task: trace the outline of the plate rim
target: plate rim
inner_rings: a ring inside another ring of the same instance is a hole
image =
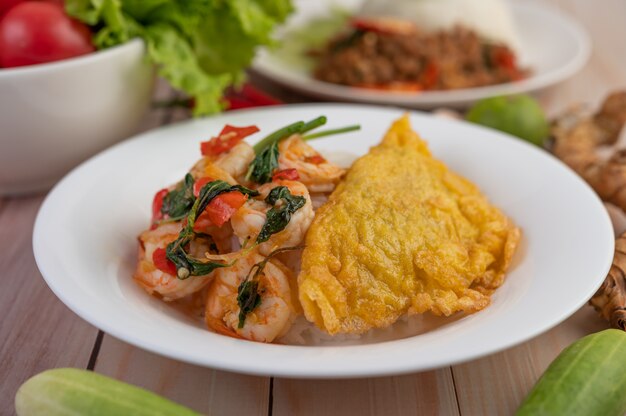
[[[33,230],[32,246],[37,266],[47,285],[66,306],[82,319],[99,329],[114,337],[144,350],[169,358],[205,367],[251,375],[264,376],[277,376],[301,379],[343,379],[407,374],[435,369],[470,361],[508,349],[534,338],[561,323],[588,302],[586,296],[570,308],[561,311],[559,317],[537,326],[523,336],[507,342],[502,342],[496,347],[455,359],[434,360],[429,365],[409,366],[396,364],[387,368],[369,367],[362,369],[314,369],[304,372],[293,369],[282,368],[277,371],[261,364],[253,368],[240,365],[233,365],[226,362],[199,360],[184,355],[175,349],[164,348],[155,343],[148,342],[115,327],[106,319],[84,310],[61,291],[54,277],[49,276],[48,262],[42,254],[44,250],[42,233],[43,223],[55,196],[69,182],[96,161],[119,149],[127,146],[131,143],[143,140],[156,132],[196,122],[192,119],[155,128],[134,136],[103,151],[84,162],[69,173],[50,191],[38,211]],[[223,114],[218,118],[228,118],[229,114],[279,112],[288,108],[315,109],[327,109],[331,107],[357,110],[361,108],[374,109],[389,113],[402,111],[394,108],[359,104],[325,103],[312,104],[306,103],[238,110]],[[411,343],[415,336],[381,343],[344,346],[306,346],[262,344],[266,347],[281,349],[293,349],[303,353],[304,358],[308,350],[317,352],[327,349],[379,349],[390,343]],[[590,186],[562,162],[546,153],[541,156],[566,169],[572,180],[583,186],[599,207],[603,208],[602,203]],[[536,151],[535,146],[504,133],[462,121],[454,120],[441,120],[447,123],[460,123],[466,126],[505,137],[520,146],[532,148]],[[614,239],[607,242],[611,247],[602,276],[606,275],[612,264]],[[613,237],[613,229],[608,213],[602,209],[606,229]],[[437,117],[424,112],[409,110],[408,113],[423,117]],[[595,290],[602,284],[603,278],[598,280]],[[253,342],[242,341],[249,346],[258,344]]]
[[[428,91],[416,93],[404,93],[400,94],[356,88],[317,80],[309,76],[304,80],[300,80],[298,75],[285,77],[272,69],[272,64],[267,62],[268,54],[267,49],[261,49],[261,53],[254,59],[251,69],[257,75],[272,82],[311,97],[350,102],[410,106],[416,109],[429,109],[442,105],[454,107],[462,107],[484,98],[534,92],[544,89],[564,81],[579,72],[589,60],[592,52],[592,41],[585,27],[572,17],[547,4],[532,2],[509,1],[513,14],[520,9],[530,10],[535,13],[549,15],[567,29],[576,41],[578,47],[577,54],[572,56],[565,65],[537,76],[532,76],[524,80],[480,87],[440,91]]]

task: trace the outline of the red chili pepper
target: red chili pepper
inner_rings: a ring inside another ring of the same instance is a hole
[[[427,64],[422,75],[422,83],[425,89],[429,89],[433,87],[437,84],[439,77],[439,68],[434,62],[430,61]]]
[[[315,155],[311,156],[305,157],[305,162],[308,163],[316,164],[316,165],[327,162],[326,161],[326,159],[320,155]]]
[[[509,70],[516,69],[516,58],[514,54],[508,48],[498,47],[494,49],[494,61],[498,66]]]
[[[238,209],[244,204],[247,199],[247,196],[237,191],[231,191],[219,195],[209,202],[206,208],[196,220],[194,224],[194,231],[198,232],[211,225],[216,225],[218,228],[225,224]]]
[[[281,101],[271,96],[260,91],[249,84],[245,84],[242,89],[242,93],[244,97],[248,99],[257,106],[261,106],[278,105],[282,103]]]
[[[163,248],[157,248],[153,253],[152,259],[155,266],[160,270],[171,275],[177,276],[177,270],[176,266],[172,261],[167,258],[166,254],[166,250]]]
[[[201,143],[201,154],[205,156],[215,156],[230,150],[242,140],[248,136],[259,131],[259,127],[252,125],[254,126],[237,127],[229,125],[226,125],[217,137],[213,137],[208,141]]]
[[[164,218],[161,210],[163,203],[164,197],[169,193],[168,189],[164,188],[156,193],[153,199],[152,208],[152,224]]]
[[[210,177],[203,177],[196,180],[193,185],[193,196],[198,197],[202,188],[208,183],[214,181],[214,179]]]
[[[292,168],[290,169],[285,169],[276,171],[273,175],[272,178],[273,181],[282,180],[280,179],[287,180],[299,180],[300,178],[299,174],[297,170],[297,169]]]

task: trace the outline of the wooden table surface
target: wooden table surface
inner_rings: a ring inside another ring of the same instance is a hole
[[[193,366],[146,352],[114,338],[83,321],[59,301],[47,287],[35,264],[31,243],[34,218],[45,194],[20,198],[0,198],[0,267],[2,283],[0,300],[0,414],[13,415],[13,399],[18,386],[30,376],[47,369],[57,367],[87,368],[149,389],[201,412],[216,415],[401,415],[414,414],[435,415],[507,415],[512,413],[547,366],[565,346],[584,335],[607,327],[587,305],[560,325],[528,342],[500,353],[467,363],[411,375],[351,380],[296,380],[242,375]],[[567,81],[538,96],[550,115],[555,114],[574,102],[598,103],[609,90],[626,87],[626,0],[542,0],[577,18],[589,30],[594,46],[592,58],[583,70]],[[147,129],[186,117],[186,112],[157,110],[147,115],[143,128]],[[252,77],[253,82],[288,102],[301,102],[307,99]],[[160,99],[170,96],[171,91],[161,88],[156,92]]]

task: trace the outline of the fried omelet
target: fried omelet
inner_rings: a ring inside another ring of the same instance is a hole
[[[520,230],[497,208],[490,204],[475,185],[451,171],[441,162],[433,158],[426,144],[411,128],[408,117],[404,116],[394,123],[380,144],[355,162],[344,180],[319,210],[308,232],[298,281],[299,297],[307,319],[331,334],[342,333],[362,333],[372,328],[389,326],[403,315],[429,312],[446,317],[459,311],[471,313],[489,306],[491,293],[503,283],[504,276],[520,238]]]

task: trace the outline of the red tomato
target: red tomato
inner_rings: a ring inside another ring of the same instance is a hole
[[[201,142],[201,154],[205,156],[215,156],[225,152],[231,149],[246,137],[259,131],[258,126],[234,127],[236,126],[226,125],[222,130],[219,135],[206,142]]]
[[[168,194],[169,190],[164,188],[156,193],[153,199],[152,208],[152,221],[153,223],[163,218],[163,215],[161,211],[162,206],[164,197]]]
[[[22,2],[25,0],[0,0],[0,19],[4,13],[17,4]]]
[[[157,248],[153,253],[152,259],[155,266],[160,270],[171,275],[177,276],[177,272],[176,265],[172,261],[167,258],[166,254],[166,250],[163,248]]]
[[[282,180],[280,179],[287,180],[292,180],[294,181],[300,179],[299,173],[298,173],[297,169],[285,169],[276,171],[273,175],[272,178],[273,181]]]
[[[193,196],[198,197],[202,188],[205,185],[210,182],[214,181],[214,179],[209,177],[202,177],[195,181],[193,187]]]
[[[213,224],[219,227],[226,223],[235,212],[244,204],[247,199],[247,196],[237,191],[233,191],[221,194],[216,197],[210,202],[205,210],[200,217],[204,217],[209,220]],[[196,222],[195,226],[199,226],[198,222]]]
[[[14,67],[44,63],[65,59],[93,52],[95,49],[91,41],[91,33],[88,27],[82,23],[69,17],[61,5],[48,2],[26,1],[11,8],[0,21],[0,67]]]

